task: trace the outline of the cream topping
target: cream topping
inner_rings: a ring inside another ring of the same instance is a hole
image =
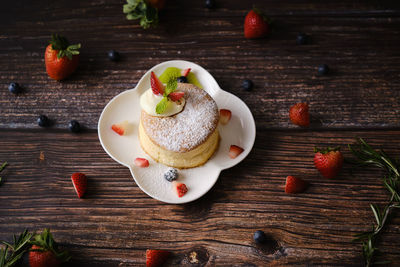
[[[143,110],[147,113],[152,116],[162,117],[166,117],[174,115],[182,111],[182,110],[185,105],[185,101],[184,97],[183,97],[177,101],[173,102],[174,101],[168,101],[167,107],[163,113],[161,114],[157,114],[156,111],[156,107],[158,103],[162,100],[163,96],[161,95],[156,95],[153,93],[151,88],[150,88],[143,93],[140,98],[140,105]]]

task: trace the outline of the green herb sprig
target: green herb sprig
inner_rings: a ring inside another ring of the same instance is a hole
[[[166,109],[168,105],[168,95],[173,92],[177,89],[177,81],[176,79],[173,79],[169,80],[165,89],[162,100],[157,104],[156,109],[156,113],[158,114],[162,114]]]
[[[390,193],[390,198],[386,205],[381,210],[377,205],[373,204],[370,205],[377,224],[373,224],[371,231],[369,231],[357,234],[354,241],[362,242],[362,250],[366,266],[370,266],[373,264],[385,264],[388,262],[375,262],[373,261],[375,253],[378,249],[376,246],[376,240],[387,222],[390,212],[395,208],[400,208],[400,192],[399,188],[400,178],[400,163],[388,156],[384,151],[380,150],[376,151],[362,139],[360,138],[355,145],[348,145],[349,149],[356,158],[355,163],[362,166],[371,165],[383,169],[386,173],[383,179],[383,183]]]
[[[152,26],[157,26],[159,21],[158,10],[147,3],[146,1],[142,0],[127,0],[127,4],[123,5],[123,13],[127,14],[126,17],[129,20],[133,20],[140,19],[140,25],[145,29],[147,29]]]
[[[0,166],[0,173],[3,171],[8,164],[9,163],[5,162]],[[2,183],[2,178],[0,175],[0,186]]]
[[[34,234],[29,233],[28,230],[26,230],[18,236],[18,239],[14,234],[13,237],[13,244],[3,241],[2,242],[5,246],[5,248],[0,249],[0,267],[11,267],[15,265],[21,258],[25,252],[27,252],[30,246],[29,242]]]

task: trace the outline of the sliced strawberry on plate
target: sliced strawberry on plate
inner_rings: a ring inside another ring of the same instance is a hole
[[[305,181],[303,179],[292,176],[287,176],[286,180],[285,191],[285,192],[289,194],[296,193],[300,193],[304,191],[307,187],[308,183]]]
[[[244,149],[240,147],[235,145],[231,145],[230,148],[229,153],[229,157],[233,159],[237,157],[239,155],[244,151]]]
[[[170,100],[175,102],[176,101],[177,101],[183,97],[184,96],[184,92],[173,92],[168,95],[168,96]]]
[[[150,81],[152,90],[155,95],[163,95],[164,93],[165,86],[164,85],[158,78],[153,71],[152,73],[151,71],[151,76]]]
[[[121,136],[122,136],[127,133],[126,132],[126,131],[128,127],[128,121],[124,121],[121,123],[117,123],[112,125],[111,128],[112,130]]]
[[[76,192],[79,198],[82,198],[85,193],[87,189],[87,179],[85,174],[77,172],[72,174],[71,179]]]
[[[225,109],[221,109],[220,112],[220,120],[221,124],[225,125],[226,124],[230,121],[231,117],[232,114],[230,110]]]
[[[165,250],[161,250],[147,249],[146,252],[146,267],[156,267],[160,266],[166,261],[170,254],[170,252]]]
[[[177,197],[181,197],[184,196],[187,192],[188,190],[185,184],[175,181],[173,181],[172,184],[176,193],[179,196]]]
[[[136,166],[144,168],[149,166],[149,161],[147,159],[143,158],[136,158],[134,161],[134,163]]]
[[[191,68],[187,68],[189,69],[185,69],[181,71],[181,75],[185,77],[187,77],[191,70]]]

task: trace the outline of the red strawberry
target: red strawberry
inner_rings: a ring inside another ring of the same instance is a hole
[[[220,120],[221,124],[225,125],[226,124],[230,121],[231,117],[231,113],[232,114],[230,110],[225,109],[221,109],[220,112]]]
[[[235,145],[231,145],[230,148],[229,153],[229,157],[233,159],[235,158],[244,151],[244,149],[240,147]]]
[[[149,161],[147,159],[143,158],[136,158],[134,161],[134,163],[136,166],[144,168],[149,166]]]
[[[301,126],[305,127],[309,126],[310,122],[309,107],[307,103],[297,103],[290,108],[289,113],[290,120],[295,124]]]
[[[307,187],[308,183],[305,181],[303,179],[292,176],[287,176],[286,180],[285,191],[285,192],[289,194],[296,193],[300,193],[304,191]]]
[[[185,69],[181,71],[181,75],[185,77],[187,77],[191,70],[191,68],[187,68],[189,69]]]
[[[111,126],[112,130],[121,136],[123,136],[126,132],[128,122],[126,121],[121,122],[123,123],[118,123],[114,124]]]
[[[184,196],[187,192],[188,190],[185,184],[175,181],[173,181],[172,184],[178,196],[179,197],[180,197]]]
[[[335,147],[337,148],[328,148],[324,150],[321,150],[317,148],[315,148],[314,164],[315,166],[323,176],[330,179],[335,178],[341,169],[343,164],[344,159],[342,153],[339,151],[340,147]]]
[[[62,251],[58,249],[49,230],[45,229],[42,234],[36,234],[31,242],[33,245],[30,250],[29,255],[29,263],[30,267],[56,267],[60,266],[62,262],[69,261],[70,257],[67,251]]]
[[[81,173],[73,173],[71,177],[72,182],[76,192],[79,198],[82,198],[85,193],[87,189],[87,179],[85,174]]]
[[[172,102],[173,100],[174,102],[179,100],[180,99],[184,96],[184,92],[173,92],[168,95],[168,96]]]
[[[150,77],[151,86],[152,90],[155,95],[162,95],[164,92],[165,87],[164,85],[158,78],[153,71],[152,73],[151,71],[151,79]]]
[[[52,35],[52,39],[49,44],[46,48],[45,53],[45,60],[46,70],[50,78],[57,80],[61,80],[69,76],[75,71],[78,66],[79,60],[79,53],[78,49],[82,46],[80,44],[70,45],[68,41],[65,37],[55,34],[57,35]]]
[[[155,250],[150,249],[146,250],[146,267],[156,267],[160,266],[166,261],[170,254],[170,252],[165,250]]]
[[[244,25],[244,32],[245,38],[250,39],[252,39],[264,37],[268,34],[269,30],[269,25],[268,18],[257,9],[253,8],[255,9],[252,10],[246,15]]]

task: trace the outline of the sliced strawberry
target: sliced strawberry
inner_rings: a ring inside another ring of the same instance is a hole
[[[220,112],[220,120],[221,124],[225,125],[226,124],[230,121],[231,117],[232,114],[230,110],[225,109],[221,109]]]
[[[111,127],[113,131],[122,136],[123,134],[124,136],[125,130],[122,126],[122,124],[113,124],[112,127]]]
[[[304,191],[307,187],[308,183],[305,181],[303,179],[292,176],[287,176],[286,180],[285,191],[285,192],[289,194],[296,193],[300,193]]]
[[[151,86],[152,90],[155,95],[162,95],[164,92],[165,87],[164,85],[158,78],[153,71],[152,73],[151,71],[151,80],[150,78]]]
[[[189,69],[185,69],[181,71],[181,75],[185,77],[187,77],[191,70],[191,68],[187,68]]]
[[[235,145],[231,145],[230,148],[229,153],[229,157],[233,159],[235,158],[244,151],[244,149],[240,147]]]
[[[172,102],[173,100],[174,102],[179,100],[180,99],[184,96],[184,92],[173,92],[168,95],[168,96]]]
[[[134,161],[134,163],[136,166],[144,168],[149,166],[149,161],[147,159],[143,158],[136,158]]]
[[[185,184],[175,181],[173,181],[172,184],[176,193],[179,196],[177,197],[181,197],[184,196],[187,192],[188,190]]]
[[[170,254],[170,252],[165,250],[155,250],[150,249],[146,250],[146,267],[156,267],[160,266],[166,261]]]
[[[81,173],[73,173],[71,177],[72,182],[76,192],[79,198],[82,198],[85,193],[87,189],[87,179],[85,174]]]

